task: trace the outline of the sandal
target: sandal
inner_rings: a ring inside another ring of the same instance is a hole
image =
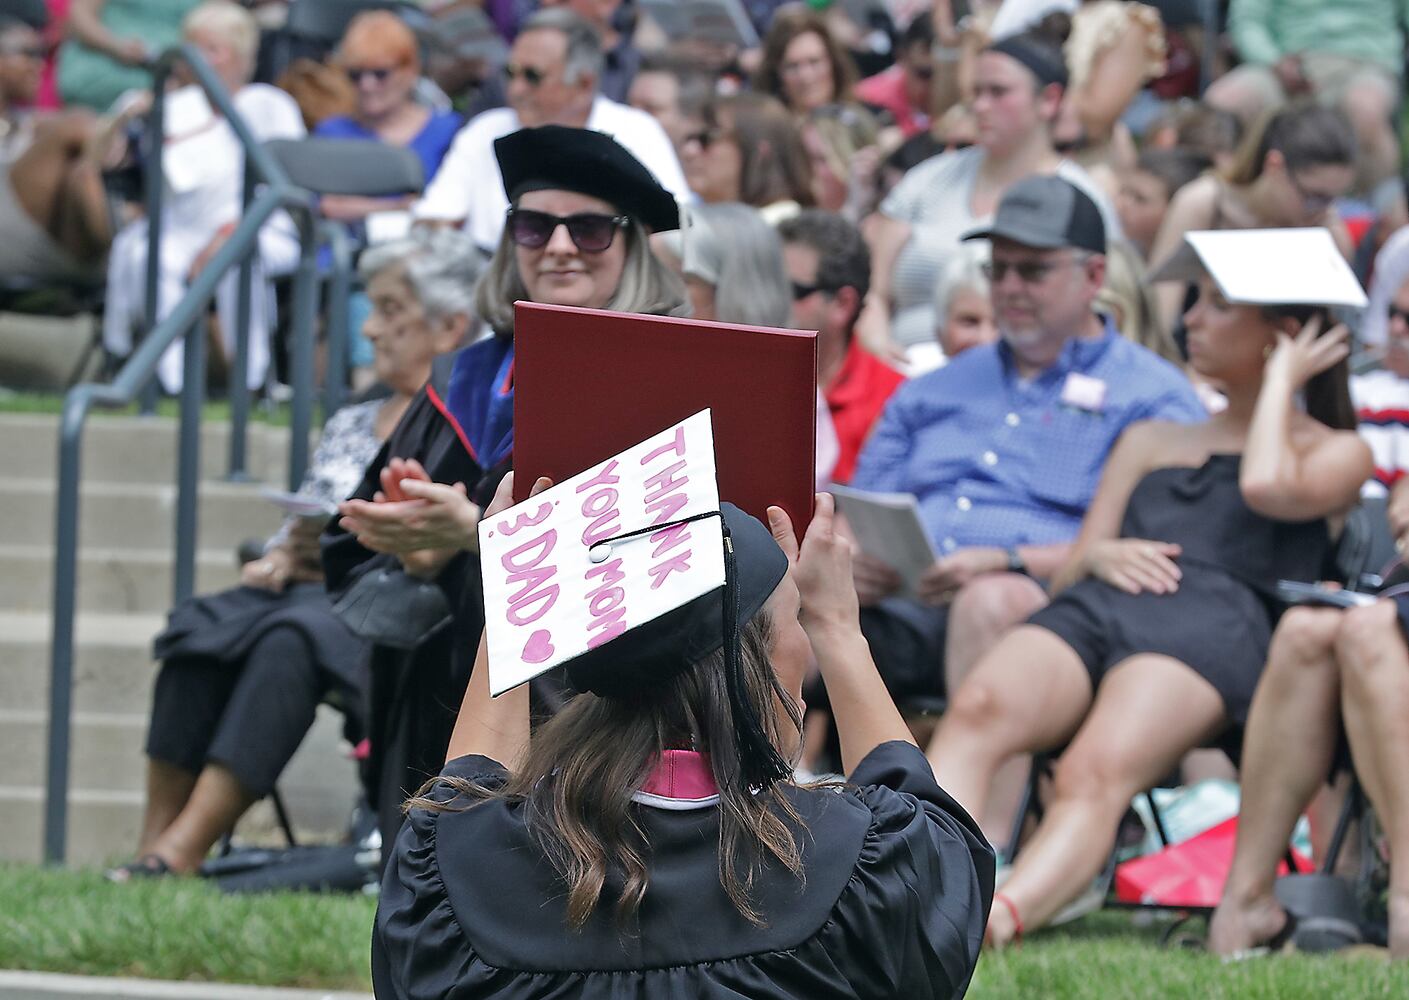
[[[173,874],[173,870],[165,860],[153,853],[148,853],[128,863],[105,871],[105,878],[112,883],[124,884],[139,879],[166,877]]]
[[[1223,964],[1234,964],[1270,956],[1281,952],[1292,940],[1298,929],[1298,919],[1292,911],[1285,910],[1286,919],[1281,929],[1270,938],[1260,944],[1228,954],[1222,958]]]

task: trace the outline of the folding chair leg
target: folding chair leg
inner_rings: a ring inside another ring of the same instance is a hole
[[[284,803],[277,789],[274,789],[268,794],[274,809],[280,826],[286,838],[289,848],[298,846],[291,822]]]

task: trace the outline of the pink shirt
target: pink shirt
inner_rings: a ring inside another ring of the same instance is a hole
[[[929,116],[925,111],[910,104],[907,98],[904,74],[900,66],[894,65],[883,71],[859,82],[854,89],[855,96],[865,103],[882,108],[890,113],[907,139],[927,129],[930,123]]]

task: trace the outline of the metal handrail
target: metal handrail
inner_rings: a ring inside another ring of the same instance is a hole
[[[82,431],[93,406],[125,406],[139,400],[153,383],[160,358],[177,339],[185,340],[185,363],[180,409],[174,598],[179,603],[194,591],[201,409],[204,401],[204,316],[221,278],[232,266],[241,266],[238,364],[247,357],[250,269],[261,227],[280,210],[292,211],[298,225],[302,253],[296,279],[293,325],[293,395],[289,481],[296,489],[306,467],[312,416],[314,323],[317,307],[317,252],[319,232],[315,199],[308,191],[293,186],[272,156],[253,137],[225,88],[196,49],[185,44],[165,51],[153,62],[153,102],[146,129],[152,146],[147,179],[149,231],[146,314],[149,331],[110,384],[81,383],[67,393],[60,423],[59,460],[44,841],[44,856],[48,863],[62,863],[66,850]],[[165,84],[178,60],[185,63],[211,103],[221,112],[244,148],[246,167],[246,211],[229,239],[194,280],[171,314],[157,324],[156,270],[160,260]],[[233,379],[244,390],[245,374],[242,364]]]

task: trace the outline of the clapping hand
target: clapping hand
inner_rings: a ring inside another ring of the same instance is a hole
[[[343,528],[357,536],[360,543],[371,551],[398,555],[409,573],[420,576],[433,576],[460,550],[477,550],[477,527],[480,516],[480,508],[470,501],[464,483],[449,485],[433,482],[420,463],[413,459],[392,459],[382,471],[380,477],[381,487],[372,500],[350,499],[339,504]]]

